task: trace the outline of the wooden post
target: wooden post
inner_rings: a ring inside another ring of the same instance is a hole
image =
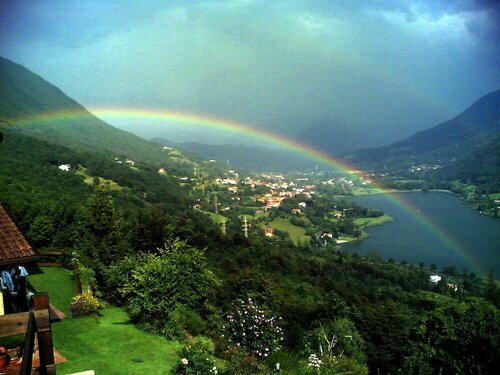
[[[28,326],[26,331],[24,348],[23,355],[23,360],[21,364],[20,375],[28,375],[32,373],[32,369],[34,348],[34,344],[37,327],[35,316],[33,312],[29,312]]]
[[[35,315],[37,316],[38,338],[38,346],[40,361],[40,366],[39,370],[40,374],[53,375],[56,373],[53,343],[50,318],[50,314],[49,298],[47,293],[37,293],[34,298],[34,303]],[[41,311],[49,312],[48,314],[37,314],[37,312],[43,312]]]

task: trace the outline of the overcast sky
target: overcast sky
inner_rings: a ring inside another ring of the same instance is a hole
[[[226,118],[258,125],[279,132],[286,132],[288,128],[306,127],[315,121],[329,119],[360,131],[360,146],[385,143],[410,135],[416,130],[430,127],[459,113],[481,96],[500,87],[500,46],[499,29],[500,9],[497,1],[445,0],[333,1],[269,1],[249,0],[227,1],[56,1],[12,1],[0,0],[0,55],[26,66],[60,88],[71,97],[88,107],[144,107],[192,112]]]

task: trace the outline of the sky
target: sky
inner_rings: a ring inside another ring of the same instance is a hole
[[[301,137],[317,122],[327,123],[333,133],[356,139],[357,148],[387,144],[433,126],[458,114],[480,97],[500,87],[500,2],[487,0],[401,0],[373,1],[359,0],[289,1],[245,0],[223,1],[144,1],[74,0],[17,1],[0,0],[0,55],[23,65],[41,76],[87,107],[149,108],[157,110],[172,110],[213,116],[253,125],[279,133]],[[213,142],[238,141],[236,136],[198,131],[196,127],[178,127],[172,124],[165,134],[176,139]],[[161,127],[122,120],[108,119],[110,123],[124,127],[134,126],[142,135],[153,136]]]

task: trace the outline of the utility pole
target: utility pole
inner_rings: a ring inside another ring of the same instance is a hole
[[[343,215],[341,216],[345,217],[345,215],[346,211],[353,210],[353,208],[349,208],[347,209],[343,209],[342,212],[343,210]]]
[[[218,199],[216,194],[214,198],[215,212],[217,216],[218,214]]]
[[[249,226],[246,215],[244,218],[244,222],[243,227],[245,238],[248,238],[248,230]]]
[[[226,221],[223,221],[222,224],[222,232],[225,236],[226,234]]]
[[[207,204],[210,204],[210,193],[211,192],[207,191]]]

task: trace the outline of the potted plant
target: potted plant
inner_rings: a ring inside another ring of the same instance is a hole
[[[10,363],[10,356],[8,353],[6,348],[2,346],[0,346],[0,369],[6,368]]]
[[[0,341],[0,347],[3,347],[6,351],[10,358],[10,363],[17,361],[21,358],[24,344],[24,335],[17,335],[15,336],[7,337],[3,337]]]

